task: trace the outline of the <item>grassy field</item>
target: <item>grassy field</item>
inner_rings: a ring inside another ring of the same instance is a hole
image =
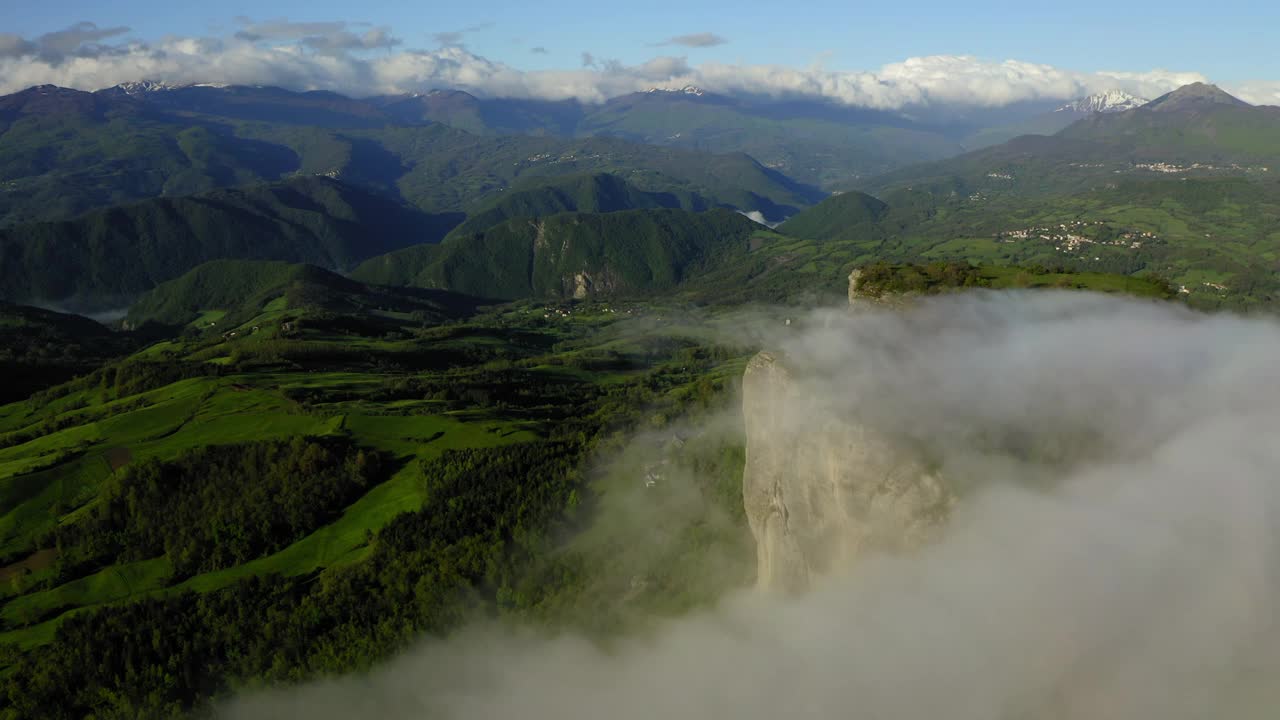
[[[316,328],[295,339],[289,348],[304,348],[302,359],[266,361],[242,348],[267,345],[254,337],[224,338],[223,311],[203,311],[183,338],[154,343],[126,361],[144,366],[219,367],[137,392],[121,392],[108,381],[89,377],[46,397],[0,408],[0,472],[0,558],[10,565],[0,597],[0,642],[27,649],[48,642],[62,621],[94,607],[186,591],[211,592],[253,576],[301,576],[357,562],[367,554],[371,537],[400,514],[420,508],[429,496],[421,465],[451,449],[483,448],[535,441],[548,432],[556,407],[538,402],[522,408],[447,392],[450,385],[475,386],[476,380],[520,372],[528,383],[583,391],[640,380],[654,361],[648,344],[657,336],[682,337],[680,343],[695,342],[696,332],[671,327],[649,306],[621,312],[608,306],[580,306],[574,315],[554,315],[536,302],[502,307],[474,321],[420,330],[398,340]],[[155,459],[165,462],[201,448],[301,436],[343,438],[390,458],[390,474],[348,505],[332,520],[282,549],[234,566],[179,579],[165,556],[108,565],[68,578],[48,544],[53,530],[76,522],[92,513],[102,486],[120,469]],[[378,363],[412,353],[418,359],[468,357],[466,365],[445,364],[440,370],[408,372],[393,365],[379,371]],[[241,327],[278,321],[290,309],[275,301]],[[592,366],[591,358],[624,358],[622,365]],[[415,383],[438,390],[407,391]]]

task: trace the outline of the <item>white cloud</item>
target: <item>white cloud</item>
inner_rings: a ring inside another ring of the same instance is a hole
[[[634,66],[584,53],[581,68],[527,71],[474,54],[461,45],[463,34],[484,29],[485,24],[437,34],[441,48],[390,52],[401,41],[386,28],[339,22],[252,21],[240,18],[241,31],[228,38],[168,38],[152,43],[128,41],[106,46],[99,42],[127,31],[123,28],[101,28],[87,23],[31,40],[12,34],[0,34],[0,92],[11,92],[47,82],[82,89],[96,89],[131,80],[272,84],[298,89],[326,89],[356,95],[421,91],[452,86],[481,95],[560,100],[570,98],[592,103],[655,86],[699,85],[713,92],[753,94],[783,98],[820,98],[845,105],[890,110],[911,106],[955,105],[989,107],[1030,100],[1060,101],[1115,88],[1151,98],[1187,83],[1207,79],[1198,73],[1166,71],[1086,73],[1016,60],[993,62],[969,56],[919,56],[864,72],[761,64],[688,63],[687,58],[662,56]],[[1280,102],[1280,83],[1256,82],[1240,87],[1247,100]]]
[[[1234,92],[1239,98],[1256,105],[1275,105],[1280,106],[1280,81],[1272,81],[1259,80],[1255,81],[1247,81],[1234,86]]]

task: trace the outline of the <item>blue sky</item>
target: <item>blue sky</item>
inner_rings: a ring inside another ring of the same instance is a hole
[[[480,26],[463,41],[473,53],[523,69],[579,67],[583,51],[633,64],[663,54],[687,55],[690,62],[763,63],[806,66],[816,63],[838,70],[872,69],[912,56],[962,53],[993,60],[1016,59],[1085,71],[1166,69],[1198,71],[1219,82],[1280,78],[1280,55],[1273,47],[1280,34],[1280,3],[1228,0],[1217,2],[1100,2],[1089,0],[1050,4],[924,0],[913,2],[814,1],[789,3],[693,2],[658,0],[624,3],[577,0],[553,2],[414,2],[406,0],[367,0],[357,3],[330,0],[192,3],[169,0],[48,0],[6,0],[0,29],[30,37],[88,19],[102,26],[129,25],[133,36],[153,41],[169,33],[187,36],[217,35],[235,31],[234,16],[297,21],[361,21],[387,26],[410,48],[434,48],[433,34]],[[701,32],[715,33],[729,42],[707,48],[653,47],[668,37]],[[532,54],[531,47],[544,47],[547,54]]]
[[[178,84],[211,82],[331,90],[357,96],[457,88],[483,96],[598,102],[630,92],[695,84],[717,93],[809,98],[881,110],[948,106],[999,107],[1022,102],[1052,103],[1116,89],[1149,99],[1191,82],[1212,81],[1252,103],[1280,105],[1280,55],[1272,47],[1280,20],[1280,3],[1228,0],[1212,3],[1080,0],[1057,5],[947,0],[857,2],[830,0],[770,4],[730,1],[647,0],[624,3],[578,0],[553,2],[364,0],[358,3],[317,0],[178,2],[171,0],[16,0],[0,0],[0,94],[46,83],[91,90],[142,79]]]

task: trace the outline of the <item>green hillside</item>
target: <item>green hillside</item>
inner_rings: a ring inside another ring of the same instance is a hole
[[[945,160],[904,168],[855,185],[860,189],[880,197],[899,188],[959,184],[964,192],[1037,199],[1046,202],[1055,194],[1103,189],[1118,181],[1143,180],[1173,176],[1191,178],[1245,177],[1266,178],[1280,163],[1280,108],[1251,106],[1214,87],[1197,83],[1174,91],[1142,107],[1118,113],[1093,113],[1051,136],[1030,135]]]
[[[439,125],[346,133],[344,142],[353,144],[350,159],[317,172],[337,171],[342,177],[366,177],[368,182],[386,182],[408,201],[428,212],[466,211],[488,202],[518,183],[533,178],[551,178],[592,173],[613,173],[641,191],[695,194],[716,205],[726,205],[745,211],[758,210],[767,218],[779,220],[818,200],[822,194],[740,153],[713,154],[686,149],[648,146],[611,138],[565,138],[519,136],[479,137]],[[293,133],[245,128],[260,138],[292,143]]]
[[[235,327],[253,318],[269,315],[278,320],[278,315],[305,311],[368,316],[365,322],[376,323],[379,318],[405,318],[411,316],[419,321],[434,321],[472,311],[476,305],[473,301],[441,292],[420,292],[368,286],[314,266],[274,261],[218,260],[200,265],[176,279],[161,284],[144,295],[129,309],[126,320],[130,326],[142,326],[149,322],[172,326],[194,323],[200,329]]]
[[[749,577],[748,534],[731,502],[741,469],[741,450],[723,436],[693,437],[678,450],[634,449],[670,457],[670,482],[646,500],[664,509],[652,542],[639,549],[604,499],[642,488],[629,461],[587,473],[582,462],[610,434],[633,427],[661,428],[673,418],[726,402],[722,390],[741,369],[741,350],[716,346],[705,320],[660,319],[675,306],[636,306],[627,315],[588,303],[548,320],[541,305],[513,305],[446,323],[398,312],[343,314],[305,306],[281,316],[272,304],[243,324],[168,340],[86,378],[0,409],[0,687],[4,717],[162,714],[204,703],[237,683],[354,669],[388,656],[421,632],[445,632],[475,610],[531,619],[580,616],[579,603],[612,606],[582,629],[603,632],[632,622],[636,611],[671,613],[706,604]],[[138,674],[108,672],[117,651],[132,656]],[[688,554],[692,547],[714,554],[715,564]],[[189,667],[166,678],[159,666]],[[638,573],[649,578],[646,588],[632,588]],[[699,472],[676,473],[696,462]]]
[[[1275,180],[1216,178],[1127,179],[1096,190],[1027,198],[924,186],[887,194],[888,206],[877,225],[864,226],[865,213],[854,207],[847,226],[868,228],[849,235],[850,252],[864,257],[895,262],[959,260],[982,265],[1019,265],[1138,276],[1158,276],[1173,282],[1192,303],[1204,307],[1265,307],[1280,297],[1280,184]],[[827,201],[778,228],[784,232],[814,216],[830,214],[830,226],[842,229],[838,204]]]
[[[274,184],[213,192],[191,197],[157,199],[90,213],[74,220],[27,225],[0,230],[0,295],[13,300],[73,301],[81,304],[120,303],[203,262],[219,258],[272,259],[311,263],[332,268],[351,268],[363,259],[405,246],[439,239],[452,225],[451,217],[427,215],[366,191],[326,178],[310,177]]]
[[[880,232],[876,225],[885,215],[889,206],[877,198],[861,193],[852,191],[835,195],[794,216],[776,228],[779,232],[796,237],[819,240],[866,239],[868,235],[874,236]]]
[[[488,298],[623,296],[645,295],[673,288],[691,276],[748,251],[751,237],[762,227],[737,213],[720,209],[699,214],[681,210],[661,209],[600,213],[566,213],[537,218],[516,218],[469,236],[454,236],[440,246],[411,248],[368,261],[355,270],[354,277],[368,282],[443,289]]]
[[[885,260],[962,260],[979,264],[1028,265],[1169,278],[1192,303],[1204,307],[1263,307],[1280,297],[1280,186],[1271,169],[1280,167],[1280,109],[1250,106],[1211,86],[1198,84],[1176,90],[1142,107],[1119,113],[1091,115],[1053,136],[1027,136],[952,159],[897,171],[868,183],[864,188],[891,206],[871,243]],[[823,212],[821,205],[796,217]]]
[[[669,207],[697,211],[708,210],[708,202],[696,194],[667,192],[642,192],[617,176],[606,174],[588,174],[559,178],[534,178],[510,189],[486,205],[470,213],[465,221],[452,231],[452,235],[471,235],[511,219],[521,217],[538,217],[566,212],[604,213],[626,210]]]
[[[1115,293],[1166,300],[1177,298],[1177,289],[1158,278],[1130,277],[1112,274],[1089,272],[1051,271],[1041,266],[1022,267],[1012,266],[977,266],[962,262],[946,262],[936,261],[926,264],[894,264],[879,262],[859,268],[857,284],[851,290],[861,296],[871,298],[900,295],[925,296],[973,288],[986,288],[998,290],[1035,288],[1077,290],[1107,293]]]
[[[181,121],[157,113],[127,97],[112,97],[43,85],[0,99],[0,227],[36,221],[68,218],[89,210],[164,195],[187,195],[222,187],[275,179],[297,167],[297,157],[288,148],[230,135],[214,125]]]
[[[278,261],[216,260],[198,266],[179,277],[162,283],[142,296],[130,308],[126,320],[132,325],[154,322],[170,325],[186,324],[206,311],[227,311],[253,305],[260,295],[273,293],[282,294],[294,283],[303,284],[312,283],[338,285],[346,282],[340,277],[314,267]]]

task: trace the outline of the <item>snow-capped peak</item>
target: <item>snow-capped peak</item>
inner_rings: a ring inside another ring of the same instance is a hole
[[[144,80],[121,83],[115,87],[126,94],[131,95],[172,90],[182,86],[172,85],[161,81]]]
[[[656,93],[660,92],[671,93],[680,93],[700,97],[704,95],[705,91],[698,87],[692,85],[688,85],[681,88],[668,88],[652,87],[645,91],[648,93]]]
[[[1148,100],[1131,95],[1121,90],[1113,89],[1104,93],[1092,95],[1074,101],[1058,108],[1057,112],[1066,112],[1089,113],[1096,112],[1107,113],[1120,112],[1133,109],[1148,104]]]

